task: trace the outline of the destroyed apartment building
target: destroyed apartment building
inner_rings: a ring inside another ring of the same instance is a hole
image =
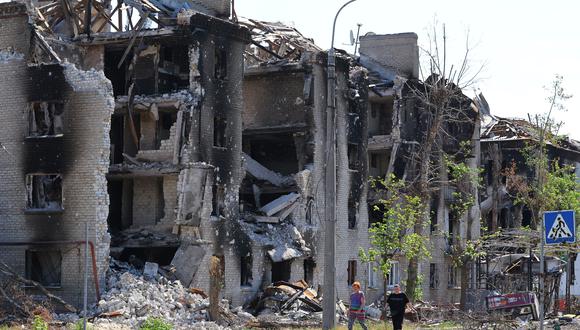
[[[325,172],[326,158],[326,53],[293,28],[282,24],[230,17],[230,1],[140,1],[86,2],[67,0],[0,4],[0,71],[5,79],[0,95],[2,102],[0,213],[0,258],[25,277],[38,282],[73,305],[82,304],[85,241],[89,243],[90,301],[98,301],[111,257],[139,265],[154,261],[181,280],[184,286],[209,291],[211,282],[220,284],[222,297],[237,305],[249,303],[265,288],[277,281],[295,282],[301,279],[317,290],[323,284]],[[358,248],[369,248],[369,224],[380,219],[372,210],[378,198],[368,190],[368,177],[393,173],[401,178],[414,175],[407,161],[422,138],[422,107],[408,87],[419,83],[417,35],[408,33],[395,35],[368,35],[361,38],[361,58],[337,51],[337,199],[336,288],[339,299],[347,300],[353,280],[360,280],[370,302],[382,295],[384,283],[371,264],[361,262]],[[431,199],[433,259],[419,266],[429,277],[423,283],[426,298],[441,303],[458,302],[459,275],[449,256],[450,237],[464,237],[469,226],[475,238],[479,233],[479,223],[470,226],[449,216],[450,187],[441,186]],[[395,261],[386,288],[405,279],[406,260]],[[459,140],[470,141],[479,134],[479,125],[469,126],[457,130]],[[221,277],[210,277],[210,260],[218,259]]]
[[[479,261],[477,267],[480,271],[476,282],[478,290],[495,290],[505,293],[523,291],[538,292],[540,273],[540,260],[537,251],[540,240],[539,233],[527,232],[524,228],[538,228],[534,222],[531,208],[517,200],[521,183],[531,182],[535,177],[535,169],[526,161],[525,148],[539,142],[538,128],[528,120],[498,117],[491,114],[489,105],[481,93],[476,99],[482,112],[481,152],[482,186],[480,190],[480,201],[482,223],[487,227],[490,233],[502,233],[497,237],[485,242],[483,247],[487,252],[487,256]],[[578,283],[577,276],[580,266],[573,249],[567,253],[561,250],[557,253],[558,247],[553,248],[547,247],[545,283],[545,310],[550,311],[556,307],[556,300],[566,297],[569,304],[570,294],[579,294],[574,290]],[[546,153],[548,161],[555,161],[561,166],[571,166],[575,171],[576,178],[580,178],[580,142],[567,138],[551,141],[546,143]],[[569,278],[570,291],[566,292],[567,278]],[[560,259],[566,254],[567,261]]]
[[[358,62],[369,71],[368,142],[368,159],[369,175],[373,177],[385,177],[392,174],[396,177],[411,182],[415,180],[417,171],[412,161],[424,140],[429,114],[423,100],[414,91],[426,89],[419,77],[419,52],[416,33],[407,33],[380,35],[368,33],[360,38],[360,55]],[[429,239],[431,258],[419,263],[419,273],[425,277],[422,283],[423,299],[438,304],[459,303],[461,293],[461,270],[453,261],[453,246],[466,238],[477,239],[481,233],[478,218],[479,207],[477,202],[468,213],[475,216],[466,215],[457,219],[451,210],[455,188],[449,182],[446,171],[442,171],[439,175],[439,184],[434,188],[429,201],[431,220],[425,234]],[[479,168],[479,135],[480,131],[478,108],[469,98],[459,91],[457,110],[465,113],[468,120],[447,123],[445,129],[450,135],[439,140],[441,146],[440,153],[458,153],[460,144],[466,142],[471,145],[471,155],[467,156],[467,165],[473,169]],[[387,289],[407,278],[408,260],[394,253],[390,274],[387,278]],[[369,225],[376,221],[382,221],[382,212],[374,211],[374,206],[379,204],[380,192],[370,190],[368,199]],[[474,285],[476,270],[474,265],[469,265],[469,287]],[[379,281],[379,275],[372,272],[372,266],[369,270],[371,281]],[[443,154],[439,154],[437,158],[442,159]]]
[[[104,285],[110,256],[140,266],[147,260],[167,267],[184,285],[210,291],[209,263],[213,256],[220,260],[222,296],[236,306],[248,302],[270,282],[304,280],[315,288],[322,284],[324,173],[326,85],[326,53],[291,28],[276,24],[230,20],[230,1],[192,1],[179,5],[171,1],[115,2],[109,7],[103,2],[58,2],[49,1],[31,5],[15,2],[1,4],[0,69],[4,75],[2,123],[2,184],[0,189],[1,245],[0,257],[18,273],[45,286],[74,305],[81,305],[85,242],[89,242],[90,301],[97,301]],[[337,278],[339,298],[347,299],[352,281],[362,279],[369,288],[380,281],[366,283],[368,269],[352,246],[368,247],[366,138],[367,134],[367,72],[345,54],[338,57],[338,213]]]
[[[91,250],[89,261],[91,282],[89,298],[94,302],[98,298],[109,263],[109,255],[125,260],[148,261],[169,265],[173,259],[184,282],[204,288],[208,285],[207,260],[211,255],[222,255],[227,271],[240,268],[240,258],[227,251],[239,251],[228,246],[233,234],[228,223],[238,220],[238,193],[243,173],[241,169],[241,132],[243,53],[250,36],[246,29],[227,20],[230,14],[229,1],[218,1],[202,7],[197,1],[184,3],[185,9],[170,1],[116,2],[114,9],[108,8],[108,3],[92,1],[87,11],[86,2],[68,1],[45,1],[30,7],[18,2],[0,4],[0,67],[4,80],[1,142],[3,147],[0,204],[2,223],[0,257],[21,274],[44,285],[74,305],[81,304],[86,230]],[[225,295],[239,292],[239,279],[225,282]]]

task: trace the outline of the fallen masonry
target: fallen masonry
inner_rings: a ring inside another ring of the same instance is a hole
[[[110,266],[106,281],[106,290],[97,305],[89,311],[89,321],[99,328],[105,328],[109,325],[126,326],[131,329],[136,329],[149,317],[160,318],[172,324],[175,329],[223,329],[229,327],[241,327],[252,316],[239,310],[230,311],[227,302],[221,306],[225,321],[222,325],[208,321],[209,300],[203,292],[184,287],[179,280],[169,280],[156,271],[153,277],[144,276],[143,272],[124,262],[112,260]],[[55,314],[55,319],[66,323],[77,322],[82,314]],[[146,267],[154,268],[157,264],[147,263]]]

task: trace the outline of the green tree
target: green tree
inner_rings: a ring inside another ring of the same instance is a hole
[[[379,211],[383,214],[380,221],[373,223],[369,230],[371,246],[368,250],[360,249],[361,260],[374,264],[374,271],[381,271],[386,289],[387,283],[387,278],[391,270],[391,262],[399,256],[409,259],[416,258],[420,260],[428,258],[430,254],[427,245],[429,238],[413,231],[414,225],[422,219],[425,208],[420,197],[407,192],[405,182],[391,174],[386,179],[374,178],[370,181],[371,187],[380,197],[377,204],[373,206],[375,211]],[[413,298],[420,298],[421,293],[420,288],[410,293]]]

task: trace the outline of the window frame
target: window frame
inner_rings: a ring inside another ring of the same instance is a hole
[[[64,110],[65,105],[62,100],[49,100],[47,101],[32,101],[28,102],[27,113],[27,130],[26,134],[25,139],[33,139],[56,138],[60,138],[64,136],[64,120],[61,119],[64,115]],[[45,103],[49,106],[53,104],[56,106],[58,106],[52,114],[50,125],[48,128],[49,131],[55,131],[54,120],[54,115],[56,112],[60,112],[59,115],[63,124],[61,128],[62,132],[56,134],[32,135],[33,131],[32,130],[32,114],[35,110],[35,106],[40,106]]]
[[[62,288],[63,284],[63,271],[62,267],[63,263],[63,257],[61,249],[46,249],[32,248],[25,250],[25,259],[24,263],[25,273],[24,275],[26,279],[35,281],[39,283],[44,287],[48,289],[58,289]],[[58,253],[59,269],[59,280],[58,284],[48,284],[38,280],[32,278],[31,271],[31,266],[30,261],[31,253],[41,253],[39,254]],[[24,285],[25,288],[33,287],[35,286],[29,285]]]
[[[65,208],[64,201],[64,179],[62,173],[56,173],[52,172],[48,173],[36,172],[25,174],[25,205],[24,212],[27,214],[49,214],[60,213],[64,212]],[[29,197],[33,194],[34,184],[33,178],[36,176],[55,176],[60,178],[60,208],[38,208],[32,207],[32,201]]]

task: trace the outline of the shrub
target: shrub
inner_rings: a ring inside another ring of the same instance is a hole
[[[35,330],[48,330],[48,324],[41,316],[37,315],[36,315],[33,320],[32,329]]]
[[[140,329],[143,330],[172,330],[173,328],[172,324],[169,323],[160,318],[150,317],[145,320],[145,322],[141,325]]]

